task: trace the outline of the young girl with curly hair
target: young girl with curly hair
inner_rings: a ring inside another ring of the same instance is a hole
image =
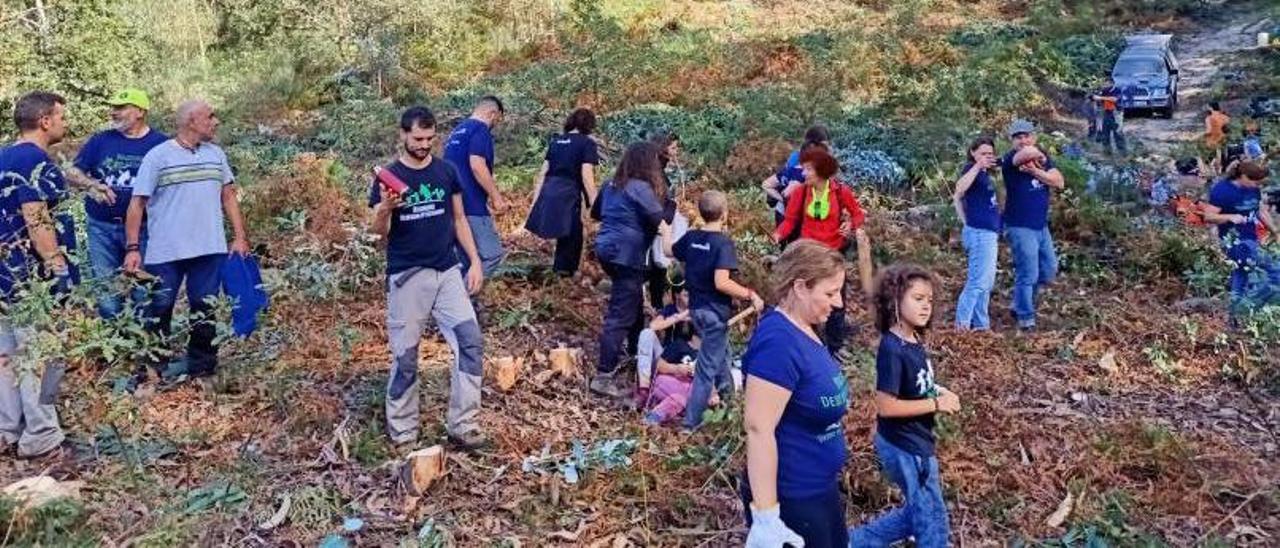
[[[913,537],[917,547],[926,548],[948,546],[949,525],[934,448],[935,414],[959,412],[960,402],[956,394],[935,382],[933,366],[923,345],[923,336],[931,324],[934,293],[937,283],[932,273],[914,265],[894,265],[882,273],[873,298],[877,329],[882,333],[877,358],[876,404],[878,415],[874,444],[884,472],[903,492],[904,504],[868,523],[850,531],[850,547],[888,546]]]

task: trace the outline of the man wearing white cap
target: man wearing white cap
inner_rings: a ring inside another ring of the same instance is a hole
[[[125,220],[135,178],[143,158],[151,149],[168,140],[168,136],[149,127],[146,117],[151,105],[146,93],[137,89],[124,89],[111,96],[107,102],[112,108],[109,128],[95,134],[83,145],[67,175],[72,184],[89,191],[85,199],[90,275],[97,289],[98,312],[104,319],[114,318],[123,311],[122,295],[115,288],[114,279],[120,271],[126,254]],[[144,299],[141,291],[134,291],[133,298],[136,307]],[[145,235],[139,242],[145,246]]]

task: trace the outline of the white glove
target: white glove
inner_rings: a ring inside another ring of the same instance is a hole
[[[752,524],[746,542],[746,548],[780,548],[787,545],[797,548],[803,548],[805,544],[803,538],[786,526],[780,518],[780,505],[775,504],[772,508],[763,510],[751,506]]]

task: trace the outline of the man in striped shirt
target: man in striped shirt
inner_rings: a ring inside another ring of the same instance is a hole
[[[160,289],[150,303],[150,329],[164,337],[168,336],[177,291],[184,281],[193,319],[186,360],[160,372],[164,380],[173,380],[185,374],[195,377],[212,375],[217,365],[216,331],[211,308],[204,299],[219,294],[221,265],[228,252],[245,255],[250,251],[237,198],[237,188],[224,151],[213,142],[219,119],[205,101],[191,100],[180,104],[176,113],[178,131],[175,137],[157,146],[147,153],[139,167],[127,216],[125,271],[137,272],[140,268],[159,279]],[[144,215],[147,223],[148,244],[143,258],[139,238]],[[224,216],[231,222],[233,240],[229,248],[225,237]],[[139,367],[137,381],[146,380],[146,363]]]

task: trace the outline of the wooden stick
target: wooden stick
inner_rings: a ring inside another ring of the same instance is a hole
[[[748,308],[734,316],[728,321],[727,325],[732,326],[736,324],[755,313],[755,307],[748,307]]]

